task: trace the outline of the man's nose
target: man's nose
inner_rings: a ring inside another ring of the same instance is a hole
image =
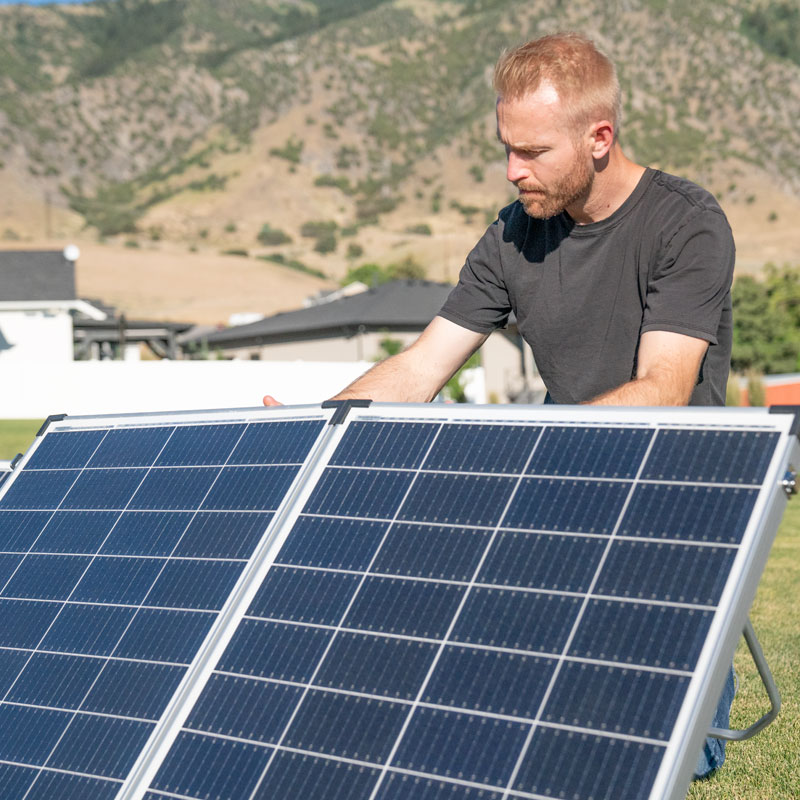
[[[508,181],[515,183],[531,175],[524,159],[512,151],[508,154],[507,161],[507,177]]]

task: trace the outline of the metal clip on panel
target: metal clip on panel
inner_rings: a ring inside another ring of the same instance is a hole
[[[735,741],[745,740],[752,737],[772,722],[779,713],[781,705],[781,699],[779,691],[769,668],[751,622],[748,618],[743,634],[760,676],[765,687],[772,706],[770,711],[749,727],[741,730],[723,729],[713,727],[709,729],[708,735],[713,738]]]

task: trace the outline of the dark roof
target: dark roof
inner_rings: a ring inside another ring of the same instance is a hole
[[[0,251],[0,301],[27,301],[72,300],[76,299],[74,263],[65,258],[62,251]]]
[[[282,313],[248,324],[229,328],[199,337],[214,346],[233,347],[306,340],[329,337],[352,336],[360,332],[379,331],[386,329],[397,331],[421,331],[440,310],[452,287],[447,284],[418,280],[404,280],[390,282],[351,296],[301,309]]]

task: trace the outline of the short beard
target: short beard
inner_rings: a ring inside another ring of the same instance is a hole
[[[576,152],[576,159],[572,170],[547,188],[536,187],[533,191],[542,192],[535,195],[520,195],[520,200],[526,213],[533,218],[545,220],[561,214],[570,206],[587,198],[591,190],[594,178],[593,171],[584,159],[579,157]],[[517,184],[518,189],[527,188],[520,184]]]

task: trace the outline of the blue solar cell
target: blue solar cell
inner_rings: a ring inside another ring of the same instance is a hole
[[[532,740],[523,760],[513,789],[553,797],[567,797],[571,800],[595,800],[599,798],[612,798],[616,800],[641,800],[648,795],[663,755],[663,748],[655,745],[646,745],[603,736],[596,736],[540,727],[534,732]]]
[[[205,637],[211,625],[216,618],[216,614],[190,611],[176,611],[144,608],[138,611],[114,652],[115,656],[180,663],[189,663]]]
[[[203,509],[244,510],[276,510],[297,474],[298,468],[294,466],[257,466],[253,467],[225,467],[203,503]]]
[[[156,719],[160,716],[185,673],[185,669],[181,667],[143,662],[112,660],[107,661],[82,706],[84,710],[143,719]]]
[[[0,587],[4,587],[20,565],[24,557],[22,554],[0,554]]]
[[[358,575],[281,567],[273,567],[268,574],[253,601],[247,614],[255,616],[302,622],[334,625],[339,622],[360,580]]]
[[[164,511],[125,511],[99,550],[105,555],[146,556],[167,556],[171,554],[193,516],[192,512]]]
[[[86,554],[96,553],[120,516],[119,512],[95,511],[64,511],[56,511],[43,529],[32,549],[39,552]]]
[[[120,782],[60,772],[43,771],[25,796],[26,800],[51,800],[55,798],[62,800],[114,800],[120,788]]]
[[[607,538],[538,534],[519,532],[501,532],[495,540],[478,576],[478,582],[543,589],[570,591],[587,591],[608,543]]]
[[[273,750],[269,748],[196,733],[181,732],[154,779],[151,788],[177,794],[220,800],[240,800],[249,796],[263,771]],[[224,768],[210,769],[209,764],[225,765]]]
[[[366,569],[373,557],[388,527],[386,523],[346,519],[329,519],[314,517],[300,516],[277,557],[278,563],[356,570]]]
[[[295,420],[258,423],[250,423],[241,439],[235,448],[228,463],[233,464],[298,464],[304,461],[326,423],[321,420]]]
[[[542,430],[540,426],[518,426],[487,424],[480,425],[444,424],[424,464],[424,469],[469,472],[498,473],[517,473],[522,470]]]
[[[109,606],[105,607],[92,606],[69,603],[62,607],[52,604],[51,618],[55,618],[42,643],[42,649],[93,655],[109,655],[136,611],[131,608]]]
[[[20,650],[0,649],[0,695],[4,695],[15,681],[19,672],[30,657],[30,653]]]
[[[318,628],[245,619],[237,629],[217,668],[221,670],[281,680],[300,681],[309,681],[332,635],[331,631]]]
[[[438,648],[434,643],[350,633],[344,631],[338,633],[315,678],[316,685],[402,699],[415,699]]]
[[[187,721],[185,727],[193,730],[232,736],[265,743],[274,743],[279,739],[304,691],[299,687],[273,683],[251,678],[237,678],[219,675],[212,675]]]
[[[49,434],[41,441],[25,466],[26,469],[60,469],[79,468],[84,466],[100,444],[107,432],[102,430],[55,432]]]
[[[150,470],[130,503],[130,509],[171,510],[195,510],[203,500],[219,473],[219,467],[200,467],[178,468],[163,467]]]
[[[46,764],[51,767],[112,778],[124,779],[152,731],[153,723],[77,713]],[[97,746],[100,741],[102,746]]]
[[[471,592],[455,626],[452,636],[453,641],[549,653],[561,652],[572,625],[578,614],[580,606],[579,598],[536,593],[517,590],[477,589]]]
[[[505,721],[459,712],[416,708],[392,763],[397,766],[439,775],[457,777],[471,781],[493,785],[504,785],[509,779],[530,728],[528,724]]]
[[[388,471],[336,468],[326,470],[316,485],[304,509],[305,513],[378,518],[392,518],[407,489],[413,478],[413,473],[393,473]]]
[[[0,599],[0,646],[7,647],[30,648],[35,647],[52,622],[59,610],[60,606],[52,602],[41,602],[20,600]]]
[[[420,466],[440,425],[431,423],[399,422],[388,425],[378,422],[354,422],[349,427],[346,435],[334,453],[329,463],[336,466],[356,466],[397,469],[414,469]]]
[[[109,469],[87,470],[80,475],[64,500],[63,507],[78,509],[123,509],[130,501],[146,473],[144,469]]]
[[[498,522],[516,483],[516,479],[503,477],[432,473],[421,474],[413,486],[398,515],[399,519],[426,522],[437,522],[455,525],[480,525],[491,526]]]
[[[653,430],[630,428],[605,428],[552,426],[546,429],[526,471],[531,474],[612,478],[635,478],[653,435]]]
[[[489,540],[490,532],[486,530],[400,523],[395,523],[391,528],[372,568],[374,572],[451,580],[471,580],[476,568]]]
[[[588,604],[570,649],[570,655],[627,663],[689,670],[694,668],[712,617],[711,612],[640,603],[594,600]],[[608,631],[614,631],[614,636],[609,636]]]
[[[173,431],[173,426],[163,427],[122,429],[109,430],[102,442],[88,463],[88,467],[148,467],[153,464]]]
[[[169,560],[146,599],[147,605],[178,608],[219,609],[223,606],[234,585],[242,572],[245,562],[215,561]]]
[[[55,745],[72,716],[70,712],[4,704],[0,704],[0,760],[33,764],[42,764]]]
[[[502,800],[503,795],[483,788],[477,788],[430,778],[423,777],[396,772],[389,772],[376,796],[376,800]]]
[[[594,590],[596,594],[713,605],[718,602],[736,554],[736,549],[631,541],[617,541],[612,545]]]
[[[221,465],[226,462],[245,429],[244,424],[215,424],[211,425],[178,426],[158,457],[156,466],[182,466]]]
[[[155,556],[167,556],[171,554],[193,517],[192,512],[174,512],[124,511],[101,548],[103,554]]]
[[[74,587],[89,564],[92,557],[86,556],[52,555],[31,554],[25,557],[14,575],[3,588],[2,596],[11,597],[52,600],[63,600],[69,597]]]
[[[689,481],[752,485],[762,483],[778,439],[778,433],[708,430],[660,430],[648,459],[642,478],[649,479]]]
[[[0,501],[0,507],[7,509],[28,509],[45,510],[59,507],[70,488],[80,473],[76,470],[40,471],[23,471],[15,479]]]
[[[630,484],[620,482],[534,478],[527,478],[522,481],[503,521],[504,527],[606,534],[612,532],[631,488]]]
[[[378,770],[330,759],[292,752],[281,751],[277,753],[266,774],[253,796],[253,800],[271,800],[275,798],[324,798],[328,800],[351,800],[355,798],[368,797],[378,778]]]
[[[11,701],[33,705],[52,706],[62,708],[78,708],[100,671],[104,663],[102,659],[46,653],[34,653],[11,690],[7,699]]]
[[[448,645],[443,652],[423,696],[426,702],[516,716],[535,716],[555,667],[555,660],[542,657],[501,652],[492,650]]]
[[[687,677],[652,672],[566,661],[557,678],[542,717],[545,721],[664,740],[668,738],[672,730],[688,685]]]
[[[174,551],[175,557],[229,558],[249,558],[272,520],[273,514],[268,512],[199,512],[192,519]]]
[[[0,511],[0,549],[11,552],[24,552],[32,547],[52,516],[52,511]]]
[[[345,619],[344,625],[353,628],[379,632],[422,637],[440,637],[444,635],[465,591],[464,587],[445,583],[413,581],[396,578],[381,578],[369,576],[364,583]]]
[[[143,601],[158,575],[164,564],[164,559],[132,557],[98,556],[92,562],[78,585],[71,599],[80,602],[93,602],[137,605]]]
[[[380,763],[387,757],[408,712],[408,705],[384,700],[374,700],[356,696],[311,689],[306,695],[284,739],[285,746],[376,763]]]
[[[635,489],[619,530],[620,535],[730,543],[735,544],[740,543],[751,514],[758,492],[754,489],[749,490],[729,487],[680,486],[656,484],[640,484]]]
[[[14,766],[6,764],[0,764],[0,785],[5,796],[10,798],[23,797],[30,784],[38,776],[38,771],[30,767]]]

